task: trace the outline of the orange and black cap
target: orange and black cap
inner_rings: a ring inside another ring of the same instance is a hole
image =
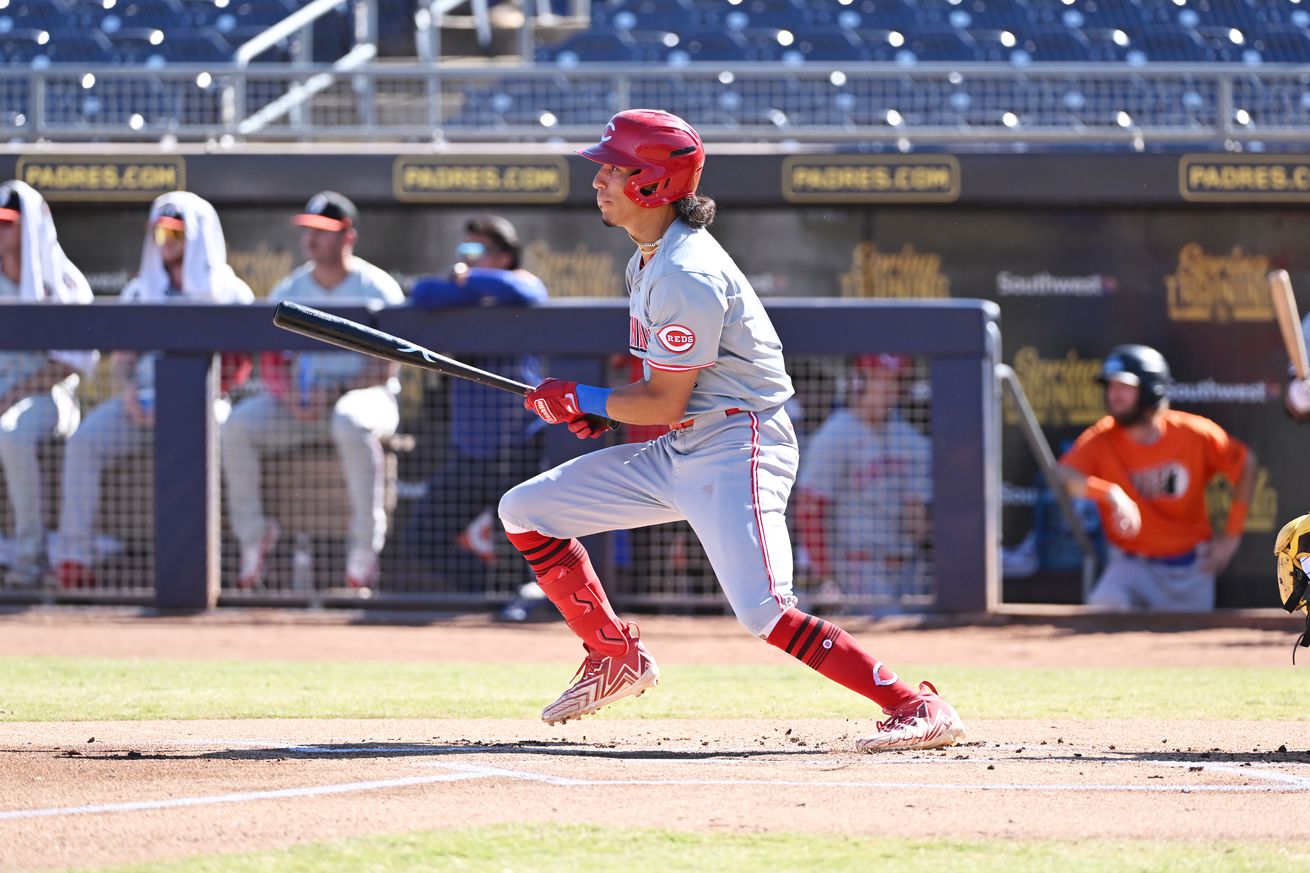
[[[335,232],[358,226],[358,214],[355,205],[345,196],[333,191],[323,191],[311,198],[302,212],[293,218],[293,223],[300,226]]]

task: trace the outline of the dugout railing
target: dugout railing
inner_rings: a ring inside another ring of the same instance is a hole
[[[156,366],[152,576],[116,590],[4,590],[0,595],[7,602],[137,602],[166,610],[198,610],[220,605],[271,602],[232,589],[219,565],[223,549],[214,399],[218,388],[215,350],[322,350],[322,344],[275,328],[271,306],[154,305],[99,301],[88,306],[0,304],[0,349],[17,351],[75,347],[163,352]],[[914,301],[772,299],[766,303],[790,359],[806,356],[841,357],[877,352],[910,355],[923,362],[921,386],[931,422],[931,497],[932,587],[923,611],[957,614],[989,611],[999,598],[1000,416],[996,368],[1000,343],[999,308],[989,301],[962,299]],[[345,306],[331,311],[455,356],[515,354],[526,350],[549,357],[551,375],[602,383],[607,359],[619,351],[614,341],[627,335],[627,307],[621,300],[559,301],[531,309],[473,308],[436,314],[404,307],[373,310]],[[432,607],[452,602],[438,595],[392,594],[384,581],[371,601],[345,600],[355,605]],[[549,457],[555,463],[593,447],[558,427],[547,431]],[[588,543],[604,573],[612,570],[616,558],[614,535],[600,535]],[[286,606],[326,602],[290,589],[270,601]],[[699,601],[666,594],[652,603],[671,610],[691,608]],[[486,599],[465,598],[463,604],[487,606]]]

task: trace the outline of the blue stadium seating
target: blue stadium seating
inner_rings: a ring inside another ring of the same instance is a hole
[[[1048,62],[1207,63],[1241,64],[1310,63],[1310,2],[1291,0],[592,0],[592,27],[537,50],[536,60],[568,66],[591,61],[665,64],[674,67],[691,62],[855,63],[980,62],[1019,65]],[[218,63],[230,57],[237,47],[296,10],[303,0],[139,0],[73,0],[11,0],[0,12],[0,65],[87,63]],[[331,15],[315,29],[316,58],[325,60],[348,47],[345,19]],[[287,59],[287,42],[256,59],[260,63]],[[383,3],[382,15],[401,14]]]
[[[12,3],[4,10],[0,10],[0,22],[9,19],[8,28],[15,30],[33,29],[48,30],[63,26],[71,13],[70,9],[58,0],[22,0],[22,2]],[[0,32],[6,28],[0,23]]]
[[[1144,27],[1133,41],[1133,48],[1144,53],[1148,61],[1204,62],[1216,60],[1214,52],[1207,46],[1194,29],[1176,25],[1155,24]]]
[[[1310,5],[1291,0],[886,0],[593,0],[593,33],[645,32],[637,38],[639,60],[663,60],[675,65],[691,60],[794,61],[993,62],[1015,64],[1051,62],[1206,63],[1290,63],[1310,61]],[[776,41],[780,29],[796,36],[791,46]],[[611,47],[594,59],[612,60],[622,53]],[[679,36],[679,45],[669,50],[667,32]],[[569,57],[585,63],[590,57],[584,49]],[[552,46],[542,56],[554,57]]]
[[[0,35],[0,56],[7,64],[22,65],[30,64],[33,59],[45,54],[43,44],[39,42],[39,37],[44,31],[26,29],[16,29]]]
[[[1091,44],[1081,32],[1059,27],[1039,27],[1028,30],[1023,34],[1018,47],[1029,55],[1035,62],[1053,62],[1080,63],[1094,60]]]
[[[11,65],[79,63],[102,64],[218,63],[230,59],[236,48],[290,14],[307,0],[231,0],[219,7],[214,0],[116,0],[106,5],[106,0],[16,0],[0,10],[0,64]],[[315,30],[316,55],[331,59],[347,49],[341,46],[341,16],[327,16]],[[255,62],[284,61],[290,56],[285,44],[262,54]]]
[[[1252,43],[1267,61],[1277,63],[1310,63],[1310,37],[1305,28],[1281,25],[1266,26],[1262,32]]]
[[[808,28],[795,31],[792,47],[805,61],[856,61],[868,59],[869,53],[862,41],[853,31],[842,29],[828,29]]]
[[[906,50],[911,53],[911,57],[920,61],[971,61],[982,60],[978,48],[966,30],[958,30],[954,28],[932,25],[918,28],[907,35]]]

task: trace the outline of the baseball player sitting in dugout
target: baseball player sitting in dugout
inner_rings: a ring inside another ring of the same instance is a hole
[[[154,366],[157,354],[115,350],[110,357],[110,376],[115,394],[91,412],[65,448],[56,572],[63,588],[94,587],[94,524],[99,506],[101,473],[111,464],[148,446],[153,437]],[[255,298],[250,288],[228,265],[225,238],[215,209],[209,202],[190,192],[172,192],[155,199],[148,216],[138,273],[122,290],[122,301],[152,303],[189,300],[206,303],[250,303]],[[223,354],[220,390],[226,392],[249,376],[251,364],[248,354]],[[214,413],[220,424],[230,408],[226,400],[218,400]]]
[[[0,458],[14,520],[13,547],[7,581],[20,587],[42,583],[48,566],[41,469],[38,458],[39,444],[50,436],[69,437],[77,428],[80,418],[76,397],[80,376],[91,372],[99,356],[93,351],[0,351]],[[42,195],[25,183],[12,180],[0,186],[0,300],[28,303],[89,303],[94,298],[89,283],[60,247],[51,213]]]
[[[671,431],[645,444],[620,444],[584,454],[509,490],[498,507],[507,535],[535,571],[540,586],[584,644],[585,656],[573,683],[542,714],[552,724],[573,720],[657,685],[660,671],[635,625],[617,616],[579,538],[609,530],[687,520],[703,545],[720,584],[739,621],[750,632],[874,703],[890,716],[856,746],[865,751],[932,748],[956,743],[965,733],[959,716],[928,682],[912,688],[840,627],[799,610],[792,589],[792,555],[785,512],[799,462],[798,440],[784,405],[794,393],[776,332],[749,281],[708,230],[717,210],[713,200],[696,192],[706,156],[700,137],[686,121],[663,111],[639,109],[619,113],[608,122],[598,143],[578,153],[599,165],[592,182],[603,224],[624,229],[637,248],[625,270],[630,303],[629,350],[644,361],[642,379],[614,390],[549,378],[526,396],[525,405],[549,424],[565,423],[578,438],[598,438],[609,428],[605,418],[634,425],[671,425]]]
[[[1215,607],[1216,578],[1227,566],[1238,548],[1255,485],[1257,461],[1246,445],[1228,435],[1218,424],[1202,416],[1170,409],[1167,397],[1171,373],[1160,351],[1144,345],[1125,345],[1114,348],[1104,360],[1100,376],[1108,414],[1084,431],[1060,461],[1062,476],[1072,496],[1090,498],[1098,505],[1111,547],[1110,559],[1088,598],[1089,605],[1115,610],[1142,609],[1188,612],[1209,611]],[[1236,483],[1224,533],[1213,535],[1205,501],[1206,485],[1219,473]]]
[[[351,508],[345,584],[352,589],[368,590],[376,581],[387,529],[384,489],[385,469],[381,438],[393,435],[399,424],[397,364],[347,351],[312,352],[291,355],[265,354],[260,363],[265,390],[238,403],[221,430],[221,446],[230,524],[240,544],[239,587],[247,589],[263,583],[267,556],[281,534],[277,522],[265,517],[261,499],[261,452],[331,439],[340,455]],[[404,302],[403,290],[388,273],[352,253],[358,238],[358,214],[353,202],[337,192],[317,193],[292,221],[303,229],[301,243],[307,261],[273,288],[269,300],[289,300],[314,306],[378,302],[393,306]]]

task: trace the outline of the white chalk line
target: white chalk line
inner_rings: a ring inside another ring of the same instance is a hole
[[[1200,792],[1215,793],[1273,793],[1289,790],[1271,785],[1205,785],[1197,786],[1163,785],[1157,786],[1113,784],[939,783],[850,780],[819,780],[695,779],[664,778],[660,779],[589,779],[491,767],[477,767],[451,762],[419,762],[419,766],[426,766],[491,775],[568,787],[582,786],[736,786],[900,789],[910,787],[916,789],[1005,791],[1090,791],[1113,792],[1180,793]],[[1291,791],[1310,791],[1310,780],[1300,780]],[[1250,776],[1282,776],[1282,774],[1265,774],[1243,768],[1237,772]]]
[[[0,821],[35,818],[144,811],[278,799],[300,798],[491,778],[500,778],[543,783],[561,787],[738,787],[782,787],[928,790],[1135,793],[1177,794],[1182,793],[1218,793],[1229,794],[1310,792],[1310,778],[1272,771],[1214,763],[1198,764],[1191,760],[1133,760],[1131,762],[1220,773],[1265,781],[1264,785],[1179,785],[995,783],[941,783],[853,780],[676,779],[593,779],[559,776],[540,772],[439,761],[420,761],[417,766],[438,767],[453,772],[432,776],[420,776],[160,800],[0,811]],[[482,748],[464,745],[356,746],[285,745],[283,741],[241,740],[170,740],[165,745],[239,745],[297,754],[357,754],[382,751],[398,753],[476,753]],[[870,756],[870,763],[983,763],[1002,760],[1012,764],[1014,760],[985,757],[957,758],[912,758],[900,756]],[[728,756],[756,750],[734,750],[721,752]],[[550,746],[533,746],[532,751],[550,751]],[[700,760],[680,763],[707,763]]]
[[[471,769],[467,771],[431,776],[421,776],[284,789],[205,796],[176,798],[165,800],[129,802],[68,807],[45,808],[0,812],[0,820],[141,811],[233,803],[270,799],[306,797],[377,790],[443,782],[463,781],[485,777]]]

